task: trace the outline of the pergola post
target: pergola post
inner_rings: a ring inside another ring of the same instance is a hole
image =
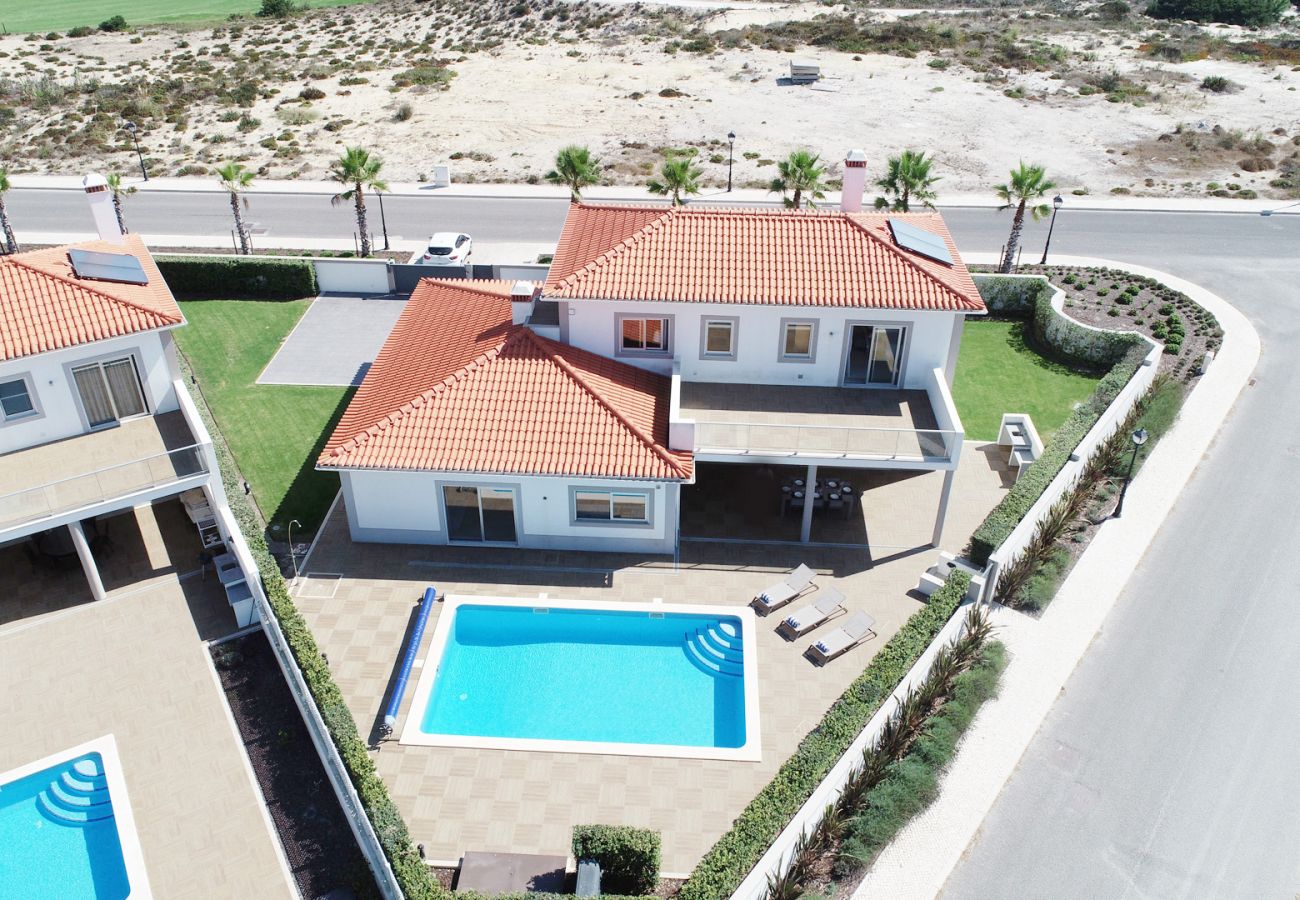
[[[933,531],[931,545],[937,548],[940,546],[955,473],[955,469],[947,469],[945,473],[941,496]]]
[[[804,490],[804,504],[802,512],[801,541],[805,543],[810,542],[814,503],[817,469],[817,465],[807,465]]]
[[[106,599],[106,592],[80,521],[74,521],[67,525],[74,546],[93,596],[94,600],[99,601]]]

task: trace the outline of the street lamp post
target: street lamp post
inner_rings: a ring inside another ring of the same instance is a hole
[[[1133,446],[1132,454],[1115,512],[1113,518],[1121,518],[1125,496],[1135,467],[1136,459],[1139,449],[1147,441],[1149,436],[1146,429],[1140,428],[1130,435]]]
[[[295,583],[299,577],[296,559],[296,555],[292,541],[292,529],[295,524],[301,527],[301,523],[295,519],[289,521],[288,530],[288,542],[294,574]]]
[[[734,159],[734,143],[736,136],[734,132],[729,132],[727,136],[729,142],[728,165],[728,174],[727,191],[729,194],[732,190],[732,175]]]
[[[130,121],[125,121],[123,127],[129,132],[133,139],[143,180],[147,182],[149,178],[143,158],[138,136],[138,129],[135,123]]]
[[[390,250],[389,238],[386,226],[386,218],[384,212],[383,195],[383,191],[377,191],[381,215],[381,223],[384,241],[384,251]]]
[[[1052,202],[1053,209],[1052,216],[1049,226],[1049,230],[1045,244],[1040,265],[1046,265],[1049,247],[1054,227],[1055,220],[1057,213],[1064,203],[1063,199],[1060,195],[1056,195]]]

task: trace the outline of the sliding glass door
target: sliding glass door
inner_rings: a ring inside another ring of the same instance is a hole
[[[80,402],[90,429],[96,429],[112,425],[123,419],[143,414],[147,411],[133,357],[127,357],[73,367],[72,374]]]
[[[473,486],[444,485],[442,490],[448,537],[450,541],[507,543],[516,543],[514,490],[510,488],[481,488]]]
[[[906,328],[872,325],[851,325],[846,349],[843,381],[845,385],[891,387],[899,385],[901,377],[901,364]]]

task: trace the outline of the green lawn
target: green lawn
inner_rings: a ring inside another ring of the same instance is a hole
[[[1027,412],[1044,441],[1062,424],[1076,402],[1087,399],[1101,376],[1081,373],[1066,366],[1046,359],[1024,344],[1023,329],[1029,324],[1023,321],[968,319],[965,325],[953,389],[954,400],[969,440],[996,441],[1002,413]]]
[[[115,15],[123,15],[131,26],[161,23],[205,22],[223,20],[233,14],[254,14],[261,8],[261,0],[49,0],[43,3],[14,3],[0,13],[0,24],[11,33],[61,31],[80,25],[94,27]],[[352,5],[368,0],[309,0],[305,5],[313,7]]]
[[[176,331],[177,341],[191,365],[214,416],[268,523],[286,525],[290,519],[299,519],[305,533],[316,530],[339,487],[338,476],[313,470],[316,458],[352,393],[351,388],[261,385],[254,382],[311,301],[276,302],[223,300],[184,302],[180,304],[189,324]]]

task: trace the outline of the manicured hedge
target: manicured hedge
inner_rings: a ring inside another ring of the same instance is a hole
[[[308,626],[288,594],[288,587],[264,540],[261,522],[240,485],[234,460],[200,393],[191,388],[195,403],[211,435],[220,466],[223,484],[234,516],[260,570],[267,599],[363,805],[407,900],[448,900],[450,894],[438,883],[417,853],[402,816],[378,775],[354,720]]]
[[[314,266],[307,260],[279,259],[254,257],[190,256],[163,256],[155,256],[155,261],[174,295],[181,299],[250,299],[293,300],[317,295],[317,285]]]
[[[968,556],[976,565],[985,566],[989,556],[1011,533],[1067,463],[1074,450],[1100,418],[1102,414],[1138,370],[1145,351],[1143,345],[1132,348],[1100,381],[1088,401],[1076,408],[1045,444],[1042,453],[1019,478],[999,503],[986,517],[971,537]]]
[[[602,896],[606,889],[625,894],[643,895],[653,893],[658,883],[661,854],[661,840],[659,832],[626,826],[592,825],[574,826],[572,840],[572,852],[576,860],[594,860],[600,865]]]
[[[703,858],[678,893],[679,900],[721,900],[730,896],[880,707],[958,608],[970,584],[970,574],[956,570],[921,610],[917,611],[876,655],[859,677],[851,684],[773,777]]]

